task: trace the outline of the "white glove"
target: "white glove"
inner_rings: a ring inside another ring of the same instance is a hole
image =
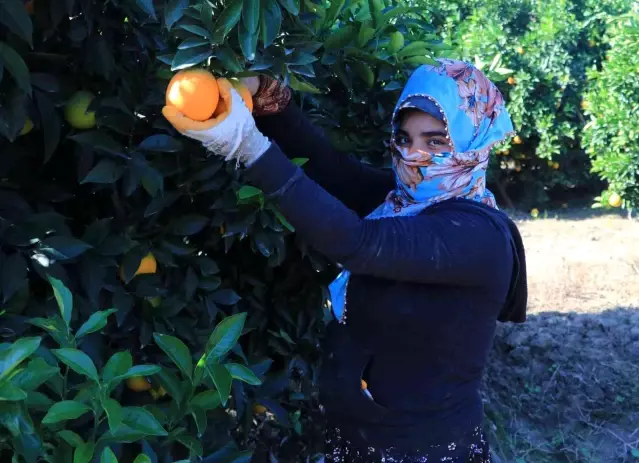
[[[270,147],[271,143],[256,127],[254,119],[239,93],[233,87],[227,79],[219,78],[218,83],[220,95],[219,105],[224,105],[225,110],[218,116],[207,121],[201,122],[189,119],[176,108],[168,105],[163,108],[162,112],[166,119],[182,134],[198,141],[209,151],[229,161],[235,159],[238,166],[241,162],[248,167],[253,163]]]

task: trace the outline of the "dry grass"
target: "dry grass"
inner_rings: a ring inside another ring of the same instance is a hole
[[[583,211],[566,211],[559,216],[531,220],[522,218],[518,222],[527,252],[529,295],[529,313],[545,311],[572,312],[595,312],[618,307],[639,308],[639,221],[612,214],[599,214]]]

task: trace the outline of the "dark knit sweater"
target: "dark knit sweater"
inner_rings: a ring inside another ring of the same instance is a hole
[[[331,425],[340,427],[351,441],[382,448],[394,446],[409,451],[428,444],[451,441],[482,423],[483,409],[479,391],[483,370],[492,341],[497,320],[522,322],[525,318],[526,295],[524,250],[516,226],[500,211],[468,200],[449,200],[430,207],[418,216],[363,220],[395,187],[394,173],[364,165],[353,158],[335,152],[323,135],[292,102],[281,114],[257,118],[258,128],[274,142],[247,172],[253,184],[271,195],[303,240],[353,273],[347,293],[347,324],[329,323],[323,348],[324,360],[320,377],[320,395]],[[286,158],[308,157],[304,172]],[[362,393],[360,379],[365,377],[374,401]]]

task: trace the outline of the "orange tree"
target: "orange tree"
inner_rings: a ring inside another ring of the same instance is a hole
[[[598,199],[598,205],[617,207],[621,205],[630,212],[639,206],[639,123],[636,118],[639,107],[639,10],[634,12],[611,20],[606,40],[610,47],[605,60],[600,69],[594,68],[589,74],[589,86],[583,104],[590,119],[584,130],[584,144],[593,161],[593,170],[601,176],[608,184],[608,188]]]
[[[555,198],[593,194],[601,190],[601,181],[590,172],[590,163],[582,142],[582,130],[587,121],[581,99],[587,87],[587,70],[601,63],[609,46],[603,39],[607,26],[607,19],[628,11],[632,3],[625,0],[603,2],[592,0],[565,0],[551,3],[537,0],[494,1],[461,0],[445,4],[428,0],[419,1],[434,12],[436,27],[455,44],[454,54],[489,68],[492,63],[513,72],[492,75],[504,93],[517,133],[510,143],[498,149],[491,165],[489,181],[498,193],[503,204],[523,206],[541,205]]]
[[[417,8],[371,1],[250,0],[2,0],[0,8],[0,314],[3,342],[0,346],[0,460],[25,462],[154,461],[249,461],[253,452],[289,462],[316,452],[313,415],[318,342],[323,324],[324,283],[332,277],[331,267],[303,243],[298,242],[285,218],[254,189],[243,185],[241,172],[207,156],[198,144],[178,136],[161,115],[166,86],[176,70],[204,66],[219,75],[236,76],[265,72],[289,82],[303,108],[327,129],[336,145],[380,161],[388,117],[408,71],[446,50]]]

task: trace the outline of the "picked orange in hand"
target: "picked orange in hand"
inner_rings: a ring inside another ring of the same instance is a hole
[[[203,69],[192,69],[178,72],[171,80],[168,85],[166,93],[166,105],[175,107],[185,116],[190,119],[201,122],[209,120],[213,115],[218,105],[220,98],[217,80],[213,74]]]

